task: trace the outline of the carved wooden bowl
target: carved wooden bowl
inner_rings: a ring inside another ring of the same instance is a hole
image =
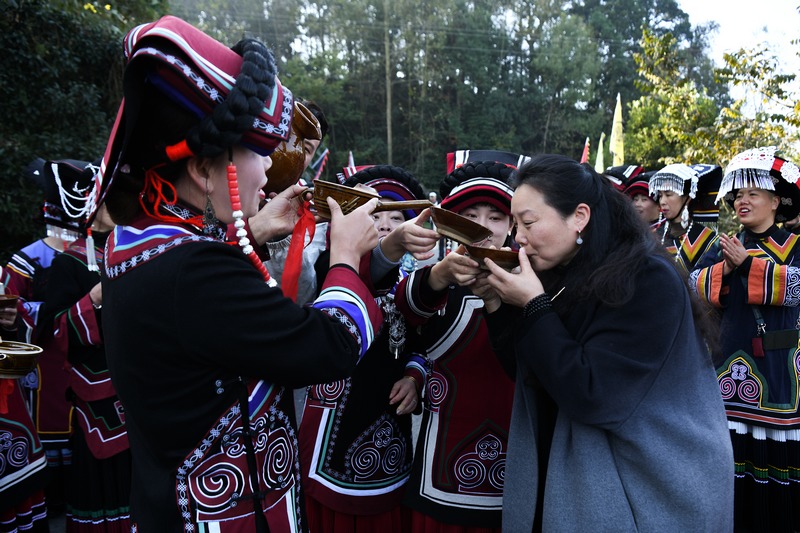
[[[474,246],[470,245],[465,245],[467,251],[470,256],[483,266],[483,260],[487,258],[491,259],[495,264],[507,270],[511,270],[519,266],[519,259],[518,252],[510,250],[504,250]]]
[[[18,378],[23,377],[36,367],[36,361],[43,348],[34,345],[18,342],[0,340],[0,378]]]
[[[320,218],[330,220],[331,216],[326,198],[331,197],[339,204],[342,209],[343,214],[347,214],[358,207],[365,204],[372,198],[379,198],[378,194],[367,190],[348,187],[332,182],[318,180],[314,182],[314,206]]]
[[[437,232],[444,236],[463,244],[470,244],[479,243],[492,236],[491,230],[467,218],[445,209],[435,206],[431,208],[431,215]]]
[[[332,217],[325,198],[330,197],[337,201],[342,209],[343,214],[347,214],[358,207],[365,204],[373,198],[381,198],[378,194],[366,189],[348,187],[335,183],[317,180],[314,185],[314,205],[319,217],[328,220]],[[390,211],[400,211],[408,209],[420,210],[434,205],[428,200],[417,200],[399,201],[381,200],[373,212]]]

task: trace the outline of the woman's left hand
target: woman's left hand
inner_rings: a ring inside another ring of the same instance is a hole
[[[270,240],[284,237],[292,233],[295,225],[299,221],[298,212],[299,208],[310,193],[306,187],[296,184],[277,194],[271,192],[269,202],[262,207],[257,214],[249,219],[250,230],[258,243],[262,244]]]
[[[390,405],[394,405],[398,403],[397,414],[402,415],[410,413],[414,411],[418,404],[418,395],[415,381],[409,377],[403,377],[394,384],[390,393],[390,397],[389,401]]]
[[[485,264],[491,273],[487,278],[489,284],[505,303],[521,308],[532,299],[544,292],[542,284],[532,267],[524,250],[520,249],[518,253],[520,265],[519,272],[508,272],[489,259],[484,259]]]
[[[434,254],[433,248],[437,245],[440,236],[436,231],[422,226],[430,217],[430,209],[425,209],[416,217],[406,221],[381,240],[381,249],[386,257],[391,261],[399,261],[407,250],[418,260],[426,260],[431,258]]]

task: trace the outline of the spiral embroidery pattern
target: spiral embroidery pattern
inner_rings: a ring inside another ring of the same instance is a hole
[[[408,466],[406,462],[406,441],[399,437],[399,428],[395,428],[388,419],[383,419],[365,440],[355,442],[356,446],[347,452],[350,457],[349,462],[353,471],[353,479],[357,481],[369,480],[377,475],[378,479],[384,479],[388,476],[394,476],[402,470],[407,470]]]
[[[263,477],[267,482],[269,487],[283,486],[291,476],[291,470],[294,464],[295,459],[289,438],[284,429],[281,428],[270,434],[270,444],[267,453]]]
[[[800,268],[790,267],[786,267],[786,273],[787,277],[786,282],[786,293],[784,305],[794,307],[800,305]]]
[[[215,465],[202,475],[192,479],[192,493],[199,497],[197,499],[198,505],[204,513],[213,514],[222,512],[229,506],[231,494],[242,494],[245,487],[245,474],[238,464],[226,463],[220,463]]]
[[[720,390],[723,400],[733,402],[731,403],[741,402],[752,404],[759,404],[762,393],[762,386],[759,380],[752,375],[752,368],[743,358],[739,357],[731,361],[727,371],[720,374],[718,378]]]
[[[250,423],[251,436],[244,435],[244,423],[238,403],[231,406],[228,411],[208,433],[197,448],[186,457],[176,476],[177,497],[186,532],[194,530],[194,522],[223,521],[233,524],[240,520],[251,520],[253,509],[251,502],[254,495],[262,500],[264,508],[268,509],[284,498],[289,516],[299,531],[301,518],[299,512],[302,494],[299,490],[292,490],[300,476],[297,440],[288,418],[279,407],[283,392],[281,388],[272,389],[266,382],[253,382],[249,388],[254,409]],[[245,439],[252,439],[258,479],[257,487],[253,487],[252,475],[245,445]]]
[[[476,443],[473,450],[463,455],[456,461],[455,468],[456,477],[459,484],[459,492],[489,494],[495,494],[503,488],[505,469],[506,454],[501,441],[496,435],[487,434]]]
[[[20,437],[13,439],[11,433],[3,430],[0,434],[0,476],[4,473],[7,467],[15,469],[24,466],[28,463],[28,444],[26,440]]]
[[[448,390],[448,381],[439,373],[434,371],[430,374],[427,385],[428,401],[431,411],[438,412],[439,405],[442,403],[447,396]]]
[[[322,384],[313,385],[308,388],[308,394],[309,400],[322,405],[331,407],[335,406],[338,401],[346,391],[349,380],[339,380],[333,382]]]

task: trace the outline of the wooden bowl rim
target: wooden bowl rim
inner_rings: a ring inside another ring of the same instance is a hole
[[[469,245],[464,245],[470,256],[475,258],[482,265],[483,259],[488,258],[503,268],[514,268],[519,266],[519,259],[518,252],[513,250],[506,250]]]
[[[437,232],[462,244],[471,245],[476,242],[480,242],[491,236],[493,232],[484,226],[452,211],[436,206],[431,206],[431,215]],[[456,221],[466,226],[467,232],[472,232],[475,234],[470,235],[462,231],[457,231],[452,222]],[[452,221],[442,220],[442,216],[451,218]]]

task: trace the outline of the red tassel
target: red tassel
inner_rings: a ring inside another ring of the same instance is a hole
[[[142,209],[147,215],[157,220],[169,223],[187,223],[202,228],[202,216],[198,215],[187,219],[183,219],[175,216],[167,215],[161,212],[160,205],[174,205],[177,201],[177,192],[174,186],[169,182],[163,179],[157,172],[158,167],[154,167],[145,172],[145,183],[142,193],[139,198],[139,202]]]
[[[311,241],[313,239],[316,227],[313,213],[308,208],[310,202],[303,202],[298,210],[299,219],[293,230],[292,237],[288,252],[281,284],[284,295],[296,302],[299,285],[299,279],[302,269],[302,252],[305,246],[305,235],[308,231]]]

